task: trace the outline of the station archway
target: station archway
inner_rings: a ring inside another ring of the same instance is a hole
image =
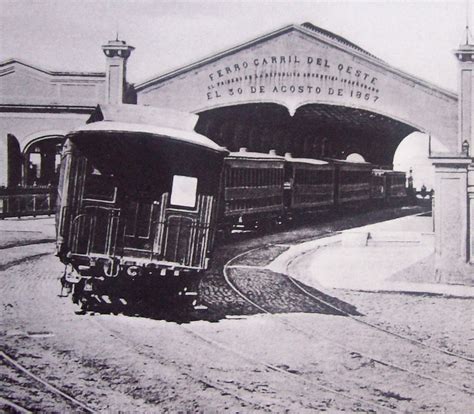
[[[64,140],[64,133],[55,131],[46,133],[37,133],[29,137],[22,150],[22,185],[27,186],[42,186],[57,185],[59,177],[60,157],[62,147]]]
[[[392,166],[394,154],[401,141],[408,135],[417,130],[415,127],[379,114],[365,110],[351,107],[322,104],[307,104],[298,108],[292,117],[285,106],[272,103],[252,103],[216,108],[201,112],[196,130],[232,151],[236,151],[241,147],[247,147],[250,151],[267,152],[274,148],[280,156],[289,151],[296,157],[325,158],[345,159],[352,153],[360,154],[366,161],[383,166]]]

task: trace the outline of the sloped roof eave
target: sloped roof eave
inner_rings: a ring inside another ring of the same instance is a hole
[[[26,67],[51,76],[68,77],[86,77],[105,78],[107,73],[103,72],[87,72],[65,71],[53,71],[44,69],[16,58],[11,58],[6,60],[0,61],[0,68],[9,65],[19,64]]]
[[[160,82],[165,81],[181,74],[198,68],[245,49],[257,43],[268,40],[290,31],[299,27],[295,25],[289,25],[244,43],[209,56],[187,65],[177,68],[166,73],[140,83],[135,84],[135,90],[138,92],[148,87]]]

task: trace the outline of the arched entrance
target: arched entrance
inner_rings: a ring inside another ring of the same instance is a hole
[[[53,186],[57,185],[59,176],[60,156],[62,145],[65,138],[61,135],[49,135],[37,138],[26,145],[23,151],[23,165],[22,184],[25,186]]]
[[[236,151],[241,147],[246,147],[252,151],[267,152],[272,148],[282,155],[289,151],[296,157],[345,159],[350,153],[358,153],[367,161],[377,165],[391,167],[395,150],[401,141],[417,128],[383,115],[357,108],[323,104],[307,104],[298,108],[292,117],[285,106],[273,103],[254,103],[229,106],[208,110],[201,113],[196,130],[232,151]]]

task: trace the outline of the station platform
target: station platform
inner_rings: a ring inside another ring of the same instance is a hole
[[[416,215],[383,222],[349,230],[324,238],[308,242],[291,247],[268,266],[270,270],[288,274],[308,285],[318,288],[330,288],[366,291],[380,291],[422,293],[463,297],[474,297],[474,286],[443,284],[437,282],[434,266],[434,238],[432,217]]]
[[[55,222],[53,216],[42,216],[38,217],[7,218],[0,220],[0,232],[41,232],[46,235],[53,236],[55,235]]]
[[[43,216],[41,217],[27,217],[19,219],[17,218],[8,218],[0,220],[0,249],[24,246],[41,243],[52,242],[55,240],[55,226],[54,217]]]

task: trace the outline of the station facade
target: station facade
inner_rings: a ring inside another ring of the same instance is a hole
[[[16,59],[11,59],[0,63],[0,187],[30,186],[35,185],[40,186],[55,185],[58,177],[59,156],[65,134],[86,121],[97,104],[108,102],[118,103],[135,101],[133,90],[126,82],[126,61],[132,49],[122,41],[115,40],[102,47],[106,57],[106,72],[55,72],[46,70]]]
[[[0,63],[0,186],[55,184],[61,140],[67,131],[84,122],[98,103],[135,103],[183,110],[201,115],[196,130],[232,151],[243,147],[262,152],[274,149],[281,154],[290,152],[295,156],[336,158],[343,159],[355,152],[376,165],[390,166],[399,143],[413,131],[425,132],[443,144],[442,151],[431,154],[436,168],[436,207],[437,267],[440,281],[463,282],[474,269],[474,170],[468,150],[474,145],[472,121],[474,93],[472,49],[468,44],[455,53],[460,63],[461,95],[443,89],[396,69],[348,40],[307,23],[285,27],[177,70],[132,86],[126,82],[126,62],[133,48],[118,39],[102,47],[106,57],[106,71],[98,73],[49,72],[16,60]]]
[[[242,146],[257,151],[276,149],[279,153],[290,152],[297,156],[344,158],[354,152],[361,154],[367,161],[380,165],[392,165],[394,153],[400,142],[413,131],[421,131],[442,139],[444,145],[454,147],[456,143],[457,123],[457,95],[397,70],[349,41],[305,22],[301,25],[291,25],[183,68],[136,85],[137,99],[139,104],[169,107],[200,114],[198,130],[233,151]]]

